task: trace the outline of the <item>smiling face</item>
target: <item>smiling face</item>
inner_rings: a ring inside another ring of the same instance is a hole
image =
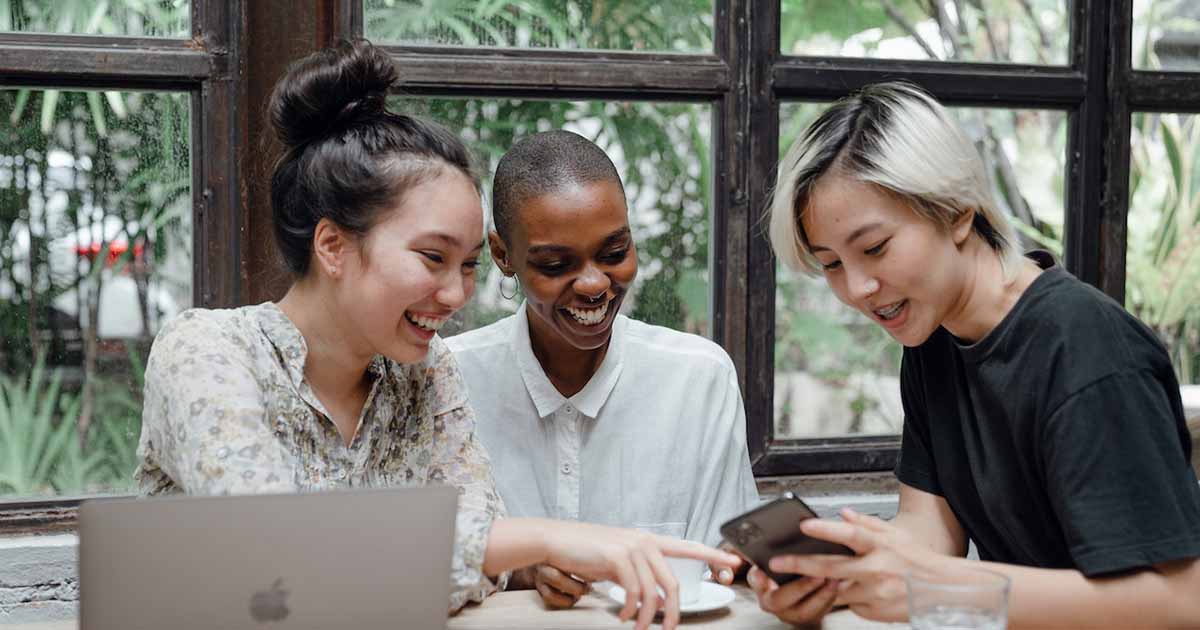
[[[803,214],[802,225],[813,253],[822,266],[825,278],[839,299],[872,319],[904,346],[915,347],[924,342],[954,311],[966,289],[966,280],[970,267],[960,249],[971,233],[971,214],[948,230],[919,215],[904,202],[873,185],[830,174],[818,182],[814,188],[807,211]]]
[[[455,169],[447,167],[440,174],[408,190],[400,207],[386,213],[358,244],[358,251],[343,257],[344,271],[336,285],[335,299],[348,336],[362,352],[381,355],[401,363],[412,363],[423,359],[438,328],[469,299],[475,288],[475,270],[482,245],[483,220],[480,197],[470,180]]]
[[[623,299],[637,274],[636,252],[629,227],[626,201],[618,182],[599,181],[586,184],[574,185],[525,201],[514,218],[507,244],[493,233],[491,240],[494,257],[504,270],[518,276],[527,299],[532,335],[541,340],[560,340],[577,349],[590,350],[604,347],[610,337],[612,325]]]

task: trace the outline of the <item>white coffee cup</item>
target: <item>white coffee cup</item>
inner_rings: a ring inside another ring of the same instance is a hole
[[[694,604],[700,600],[703,575],[707,567],[705,562],[696,559],[666,557],[667,562],[679,585],[679,595],[680,605]]]

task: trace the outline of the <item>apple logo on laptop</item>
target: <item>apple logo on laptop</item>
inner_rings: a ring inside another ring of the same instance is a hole
[[[250,612],[253,619],[257,622],[270,622],[283,620],[290,613],[285,602],[289,592],[283,588],[283,578],[278,578],[268,590],[256,592],[252,597],[250,603]]]

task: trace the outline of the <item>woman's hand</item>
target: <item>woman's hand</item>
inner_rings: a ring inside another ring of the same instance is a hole
[[[637,616],[635,628],[641,630],[648,628],[660,606],[664,607],[663,628],[669,630],[675,628],[679,619],[679,584],[665,561],[664,556],[691,558],[731,570],[741,562],[737,556],[693,542],[637,531],[576,522],[553,521],[548,524],[544,539],[547,551],[546,563],[589,581],[610,580],[622,586],[626,593],[626,601],[618,616],[623,622]],[[659,596],[660,587],[666,598]]]
[[[761,609],[774,615],[783,621],[797,625],[805,625],[815,623],[828,613],[834,604],[837,593],[837,581],[811,577],[802,577],[780,586],[758,567],[751,567],[747,576],[747,582],[755,593]]]
[[[836,603],[848,605],[858,616],[879,621],[904,621],[908,616],[904,574],[911,571],[937,573],[954,559],[942,556],[914,543],[908,533],[880,519],[845,508],[842,512],[844,522],[810,519],[801,523],[801,530],[809,536],[846,545],[859,554],[853,557],[832,555],[795,555],[777,556],[770,561],[770,569],[777,572],[801,574],[817,580],[838,581]]]
[[[591,586],[589,582],[582,581],[548,564],[542,564],[532,567],[534,587],[540,595],[545,606],[551,609],[567,609],[575,605],[582,596],[591,590]]]

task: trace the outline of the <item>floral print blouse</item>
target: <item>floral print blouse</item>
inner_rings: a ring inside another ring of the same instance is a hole
[[[307,346],[300,332],[273,302],[225,310],[191,309],[171,321],[158,334],[146,366],[143,423],[138,452],[140,464],[135,474],[141,493],[233,494],[280,493],[341,488],[402,486],[434,483],[456,485],[460,494],[452,568],[451,611],[503,587],[504,575],[495,584],[481,573],[486,543],[492,522],[503,514],[504,507],[496,491],[487,453],[474,436],[475,420],[458,367],[442,340],[436,337],[424,362],[403,365],[377,355],[367,369],[372,384],[349,448],[303,375]]]

